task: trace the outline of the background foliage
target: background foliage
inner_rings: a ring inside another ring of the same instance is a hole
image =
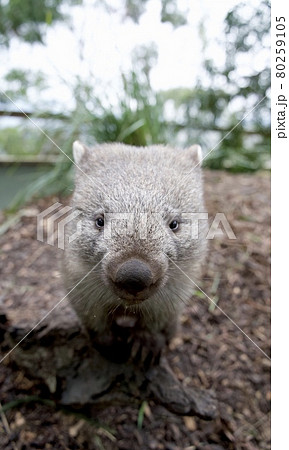
[[[209,33],[204,22],[200,22],[199,33],[203,47],[203,64],[197,83],[191,88],[179,88],[157,92],[152,88],[151,71],[158,59],[157,47],[153,42],[145,46],[136,47],[132,55],[132,68],[129,73],[121,74],[121,87],[112,104],[109,92],[103,92],[102,96],[96,95],[93,80],[89,82],[78,77],[68,84],[75,100],[75,107],[60,113],[51,110],[51,105],[38,104],[37,93],[46,88],[48,81],[42,72],[24,71],[16,67],[5,75],[6,92],[0,92],[1,115],[18,115],[24,118],[14,125],[4,123],[0,129],[0,156],[11,155],[20,159],[55,156],[56,164],[50,166],[14,199],[14,206],[28,199],[35,193],[43,195],[71,190],[71,163],[52,142],[60,146],[63,152],[71,156],[71,145],[76,138],[83,137],[86,143],[118,141],[134,145],[145,145],[161,143],[170,143],[177,146],[184,146],[199,142],[208,155],[203,164],[211,169],[224,169],[232,171],[253,171],[269,168],[270,128],[269,96],[270,92],[270,67],[257,71],[252,69],[242,70],[242,56],[249,54],[255,55],[269,49],[270,21],[270,3],[264,0],[257,7],[244,3],[237,4],[226,16],[224,26],[224,36],[220,38],[225,58],[221,63],[207,56],[208,38]],[[45,45],[46,30],[60,21],[70,27],[70,14],[81,1],[56,0],[43,0],[36,2],[32,0],[0,0],[0,45],[8,50],[12,39]],[[180,10],[177,0],[159,0],[161,4],[160,22],[170,23],[174,28],[182,27],[187,23],[185,10]],[[145,10],[147,1],[133,0],[122,0],[122,11],[113,11],[109,3],[103,0],[99,4],[111,14],[122,14],[123,18],[138,23]],[[50,140],[18,110],[11,104],[11,100],[24,109],[28,105],[31,118],[49,136]],[[255,111],[242,120],[253,107]]]

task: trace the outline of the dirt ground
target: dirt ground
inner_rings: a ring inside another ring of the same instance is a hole
[[[205,175],[206,205],[211,219],[218,212],[224,212],[238,239],[231,240],[222,234],[211,241],[201,289],[218,305],[212,304],[200,291],[196,292],[181,321],[181,326],[177,335],[170,345],[169,358],[171,366],[180,381],[186,386],[209,388],[215,390],[221,412],[221,419],[206,422],[198,418],[177,416],[150,401],[138,406],[110,407],[99,412],[97,420],[92,421],[84,414],[78,414],[55,408],[49,401],[49,393],[38,380],[29,377],[6,359],[0,366],[1,403],[4,410],[0,416],[0,440],[2,449],[107,449],[213,450],[230,449],[245,450],[270,449],[270,360],[266,357],[270,355],[270,179],[268,174],[248,175],[231,175],[226,173],[206,171]],[[28,209],[28,213],[1,237],[0,268],[1,273],[0,302],[14,302],[16,297],[39,307],[35,315],[35,324],[41,313],[41,299],[45,296],[53,296],[56,304],[64,295],[58,263],[62,251],[36,240],[36,214],[58,200],[56,197],[35,202]]]

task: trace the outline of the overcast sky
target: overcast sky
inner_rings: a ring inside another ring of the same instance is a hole
[[[43,99],[58,100],[69,105],[71,101],[71,90],[65,87],[65,82],[71,83],[76,74],[82,79],[93,80],[96,86],[103,90],[103,83],[108,84],[115,89],[119,87],[120,72],[129,70],[131,61],[131,51],[138,45],[156,42],[159,56],[157,65],[152,71],[152,84],[155,89],[165,89],[182,86],[193,87],[199,73],[202,59],[201,43],[198,33],[199,22],[204,22],[209,42],[208,55],[218,62],[223,62],[224,52],[217,42],[223,32],[223,21],[228,11],[239,2],[235,0],[226,0],[214,2],[209,0],[179,1],[179,6],[191,4],[188,16],[188,25],[174,29],[170,23],[160,24],[160,1],[151,0],[147,3],[146,11],[142,16],[139,24],[134,24],[130,19],[124,20],[119,13],[108,14],[100,7],[94,7],[95,1],[85,0],[83,6],[75,6],[69,10],[72,17],[71,26],[61,23],[53,26],[48,32],[45,46],[37,44],[31,45],[24,44],[15,39],[7,53],[7,64],[0,69],[1,76],[10,68],[42,70],[47,76],[51,89],[43,92]],[[108,4],[119,10],[120,0],[112,0]],[[260,4],[259,0],[248,0],[247,5]]]

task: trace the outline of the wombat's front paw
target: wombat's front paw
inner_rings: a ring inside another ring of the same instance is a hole
[[[164,335],[160,334],[151,335],[151,334],[145,332],[141,332],[131,337],[131,338],[128,342],[131,348],[130,353],[130,358],[133,363],[139,366],[142,366],[146,371],[150,367],[154,365],[158,365],[160,361],[162,351],[166,344],[166,340]]]
[[[127,341],[129,337],[125,335],[117,336],[111,332],[107,332],[106,334],[99,336],[92,332],[91,331],[90,336],[93,347],[104,357],[109,360],[113,362],[120,363],[124,363],[129,359],[131,350],[129,345]]]

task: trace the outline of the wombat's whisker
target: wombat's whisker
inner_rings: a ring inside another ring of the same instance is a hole
[[[109,315],[113,316],[115,313],[119,308],[119,304],[114,304],[116,305],[111,305],[113,306],[109,307],[108,312]],[[125,308],[124,313],[126,313],[126,309]]]

